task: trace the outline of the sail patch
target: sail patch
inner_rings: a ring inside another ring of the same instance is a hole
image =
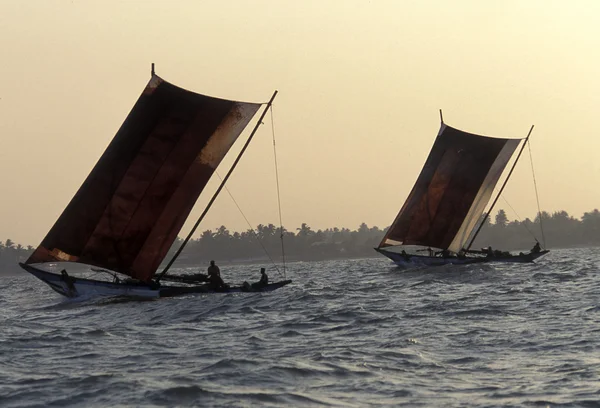
[[[237,139],[237,137],[247,125],[249,121],[254,115],[260,105],[235,103],[229,112],[207,142],[205,147],[200,153],[198,157],[200,163],[205,164],[214,169],[216,169],[226,153]]]

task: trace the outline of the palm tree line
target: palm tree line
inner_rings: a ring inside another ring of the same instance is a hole
[[[505,211],[501,209],[497,213],[492,224],[488,217],[472,248],[478,248],[482,246],[491,246],[498,249],[515,250],[523,250],[530,249],[533,243],[537,240],[544,246],[548,248],[559,248],[583,246],[595,246],[600,245],[600,213],[598,209],[584,213],[582,217],[578,219],[570,215],[565,211],[556,211],[551,214],[544,211],[533,220],[529,219],[509,221]]]
[[[30,245],[26,247],[20,244],[15,243],[12,239],[6,239],[4,242],[0,241],[0,263],[18,262],[25,259],[33,252],[34,248]]]
[[[255,230],[249,229],[242,232],[231,232],[225,225],[213,230],[206,230],[197,238],[190,241],[178,259],[178,264],[189,264],[204,263],[212,259],[222,262],[235,262],[268,261],[270,256],[275,262],[281,262],[282,256],[281,239],[283,238],[286,259],[291,260],[317,260],[377,256],[373,250],[380,242],[388,228],[370,227],[364,222],[355,230],[337,227],[313,230],[308,224],[304,223],[293,231],[282,229],[272,224],[260,224]],[[565,210],[552,213],[544,212],[533,220],[528,219],[509,221],[505,211],[501,208],[492,220],[488,216],[473,246],[474,249],[485,246],[506,250],[528,250],[538,240],[548,248],[600,245],[600,212],[596,209],[586,213],[580,218],[571,217]],[[34,251],[32,246],[25,247],[7,238],[4,242],[0,241],[0,264],[14,264],[27,258]],[[181,244],[182,239],[178,237],[165,260],[170,258]]]

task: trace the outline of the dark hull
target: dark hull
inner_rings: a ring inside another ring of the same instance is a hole
[[[253,286],[247,287],[237,286],[219,290],[215,290],[207,285],[181,286],[167,286],[142,283],[118,282],[101,281],[70,276],[66,277],[58,274],[39,269],[32,265],[20,263],[22,268],[44,282],[59,294],[71,298],[82,296],[126,296],[144,298],[150,298],[169,297],[200,293],[231,293],[254,292],[269,292],[280,288],[292,282],[288,280],[273,283],[260,287]]]
[[[289,284],[293,281],[289,280],[285,280],[283,281],[277,282],[266,285],[259,288],[253,287],[247,289],[241,286],[232,287],[225,289],[215,290],[207,285],[201,285],[185,287],[183,286],[165,286],[160,288],[159,291],[160,297],[170,297],[198,293],[241,293],[264,292],[270,292],[280,288]]]
[[[376,251],[389,258],[395,263],[400,266],[437,266],[453,264],[458,265],[481,263],[530,263],[549,252],[548,250],[541,251],[537,253],[531,253],[507,256],[497,256],[491,257],[481,256],[449,257],[442,257],[415,255],[411,254],[406,256],[400,253],[379,248],[375,248]]]

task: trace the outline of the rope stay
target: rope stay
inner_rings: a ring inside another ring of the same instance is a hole
[[[522,219],[514,208],[503,195],[502,198],[509,207],[513,212],[516,216],[519,221],[525,228],[532,237],[537,241],[538,241],[537,237],[536,236],[527,226],[528,225],[524,223]]]
[[[540,225],[543,247],[546,248],[546,241],[543,227],[542,214],[540,205],[539,196],[535,174],[532,155],[531,143],[529,137],[533,128],[533,125],[530,131],[526,138],[517,158],[508,176],[510,176],[526,144],[527,145],[529,153],[533,180],[538,212],[538,217],[540,221]],[[486,214],[480,226],[475,235],[472,239],[467,250],[468,250],[473,243],[477,234],[489,216],[492,209],[498,198],[501,197],[515,214],[517,218],[533,238],[538,242],[539,242],[536,236],[527,226],[513,207],[502,194],[504,186],[508,180],[508,177],[504,184],[498,193],[496,199]]]
[[[522,145],[516,158],[510,170],[499,191],[491,205],[479,225],[479,226],[473,235],[466,249],[467,253],[469,251],[481,229],[490,215],[490,214],[501,195],[509,180],[523,152],[533,130],[534,126],[532,125],[525,139],[525,141]]]
[[[282,218],[281,204],[279,179],[278,172],[278,166],[276,150],[276,143],[274,125],[273,105],[271,105],[270,109],[273,149],[275,172],[278,206],[279,224],[281,247],[283,270],[283,276],[286,280],[286,271],[285,254],[284,239],[283,241],[284,234]],[[266,248],[263,244],[255,229],[246,216],[238,203],[229,189],[225,185],[225,189],[252,232],[256,240],[279,274],[281,274],[281,271]],[[222,177],[216,172],[215,174],[220,178]]]
[[[267,104],[256,124],[235,160],[228,171],[222,182],[215,192],[202,213],[195,223],[179,248],[165,267],[156,277],[155,281],[159,282],[162,277],[166,274],[183,250],[202,221],[208,212],[234,170],[245,152],[261,124],[263,119],[276,96],[279,91],[276,90]]]
[[[254,228],[246,216],[237,202],[229,189],[225,186],[224,188],[230,197],[240,213],[246,222],[252,232],[252,233],[256,240],[275,268],[281,276],[281,272],[277,265],[263,244],[260,238],[256,232]],[[222,180],[221,176],[216,172],[214,173]],[[285,278],[285,272],[284,274],[284,280]]]
[[[532,174],[537,203],[538,211],[538,215],[540,222],[540,226],[543,244],[544,248],[546,248],[546,243],[544,231],[543,227],[542,214],[541,210],[537,185],[534,168],[532,154],[531,144],[528,140],[528,147],[530,159]]]
[[[280,188],[277,156],[276,149],[275,131],[274,122],[274,114],[273,103],[270,106],[270,113],[273,145],[274,161],[277,193],[278,205],[279,220],[280,226],[280,237],[284,279],[286,279],[286,266],[284,244],[284,231],[283,227],[281,205]]]

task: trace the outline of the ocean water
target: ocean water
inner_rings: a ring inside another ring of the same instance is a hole
[[[290,264],[287,276],[295,283],[272,293],[194,295],[148,301],[120,299],[65,300],[29,274],[5,277],[0,280],[0,407],[102,407],[127,406],[160,407],[182,406],[227,407],[331,406],[335,407],[396,406],[485,407],[489,406],[540,407],[600,407],[600,248],[556,250],[532,265],[503,265],[451,266],[407,271],[399,269],[383,258]],[[224,279],[232,283],[259,277],[257,266],[222,267]],[[270,269],[271,281],[278,275]]]

